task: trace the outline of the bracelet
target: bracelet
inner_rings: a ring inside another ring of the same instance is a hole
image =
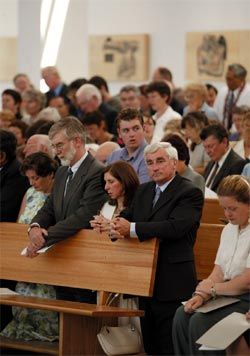
[[[217,296],[215,286],[212,286],[210,289],[210,293],[212,297],[213,300],[216,299]]]
[[[204,304],[206,301],[204,297],[202,292],[196,291],[192,294],[192,298],[193,297],[197,295],[201,297],[203,301]]]
[[[32,228],[36,227],[40,228],[40,225],[37,223],[32,223],[29,227],[27,232],[28,232],[29,235],[29,231],[30,232]]]

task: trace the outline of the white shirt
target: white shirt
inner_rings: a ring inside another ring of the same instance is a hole
[[[228,87],[226,86],[219,91],[214,104],[214,108],[218,115],[220,121],[222,122],[223,120],[224,110],[225,100],[227,96],[228,92]],[[240,106],[245,105],[250,106],[250,85],[246,83],[244,88],[239,97],[236,103],[236,106]],[[234,98],[236,99],[238,95],[240,89],[239,88],[234,91]]]
[[[246,228],[239,231],[239,226],[228,223],[224,228],[221,235],[221,238],[219,247],[215,261],[215,264],[220,266],[223,272],[224,276],[224,280],[230,280],[244,272],[245,268],[250,268],[250,223]]]
[[[232,148],[238,155],[244,159],[248,158],[249,160],[250,158],[250,156],[246,157],[245,156],[244,140],[239,140],[241,141],[232,142],[230,143],[232,147]]]
[[[166,110],[158,119],[157,114],[153,115],[153,118],[156,124],[155,123],[154,133],[151,141],[151,145],[153,143],[160,142],[162,139],[164,135],[164,130],[167,122],[168,122],[173,119],[180,119],[181,121],[181,115],[175,111],[173,110],[171,106],[168,106]]]

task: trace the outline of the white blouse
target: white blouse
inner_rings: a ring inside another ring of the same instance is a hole
[[[250,268],[250,224],[245,228],[239,231],[239,226],[228,223],[224,228],[221,235],[220,245],[219,246],[215,261],[215,265],[216,264],[220,266],[224,274],[224,280],[230,280],[243,272],[246,268]]]

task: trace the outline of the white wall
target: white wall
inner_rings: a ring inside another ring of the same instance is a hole
[[[17,4],[18,0],[0,0],[0,37],[9,37],[16,38],[18,34],[18,10],[17,12],[18,7]],[[12,86],[12,84],[7,82],[1,82],[0,80],[0,93],[5,89],[8,87]],[[1,57],[2,56],[6,55],[5,54],[0,52]],[[1,101],[1,96],[0,98],[0,103]]]
[[[194,31],[231,30],[250,29],[250,0],[245,0],[70,0],[70,4],[60,47],[57,65],[65,81],[69,82],[78,77],[88,77],[88,35],[97,34],[104,34],[149,33],[151,38],[150,61],[150,75],[155,67],[161,65],[169,67],[173,72],[176,85],[183,85],[185,81],[185,36],[187,32]],[[22,50],[20,55],[29,53],[29,57],[19,57],[19,71],[26,70],[37,82],[37,75],[39,68],[28,65],[33,58],[36,63],[41,50],[38,40],[38,35],[35,31],[37,18],[37,4],[41,0],[0,0],[0,37],[22,35],[20,41]],[[119,90],[123,83],[111,83],[111,91],[114,93]],[[31,20],[30,10],[36,12]],[[4,83],[0,83],[0,89],[3,88]],[[32,37],[34,46],[32,47]]]
[[[90,0],[88,16],[89,25],[88,29],[90,34],[106,34],[149,33],[151,38],[150,65],[150,73],[159,65],[169,67],[173,72],[176,85],[183,85],[185,81],[185,38],[186,32],[195,31],[250,29],[250,0],[118,0]],[[119,87],[120,83],[117,84],[112,87]]]

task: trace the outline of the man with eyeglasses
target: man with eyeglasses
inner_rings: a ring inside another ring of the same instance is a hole
[[[58,170],[56,174],[53,190],[51,194],[44,205],[33,219],[29,228],[29,234],[30,242],[28,248],[28,257],[32,257],[36,256],[36,251],[45,245],[50,245],[65,239],[75,234],[78,230],[90,227],[89,221],[97,212],[101,208],[105,197],[101,182],[102,165],[87,152],[85,148],[85,132],[82,123],[77,119],[73,117],[68,117],[62,119],[53,125],[48,133],[54,150],[62,165]]]
[[[116,121],[118,134],[124,143],[124,147],[114,151],[112,153],[107,160],[107,164],[110,164],[120,160],[126,161],[132,165],[139,177],[140,183],[146,182],[150,180],[147,170],[143,154],[145,148],[147,144],[145,139],[143,125],[143,118],[141,112],[136,109],[128,108],[122,110],[119,114]]]
[[[121,238],[137,238],[142,242],[155,237],[160,240],[153,296],[149,298],[139,297],[139,308],[145,310],[145,316],[141,319],[141,323],[145,352],[149,355],[174,355],[172,340],[172,322],[176,309],[180,306],[182,301],[189,297],[192,293],[192,288],[196,287],[196,278],[194,262],[193,249],[201,215],[203,203],[203,195],[200,189],[194,186],[192,182],[176,174],[178,155],[176,149],[169,143],[161,142],[147,146],[144,153],[149,175],[152,181],[141,185],[136,192],[132,205],[123,216],[115,219],[110,234],[110,239]]]
[[[237,174],[241,174],[246,161],[239,156],[229,145],[229,138],[227,130],[220,124],[214,124],[204,127],[200,134],[200,137],[203,142],[204,147],[206,152],[211,160],[206,166],[204,175],[206,187],[216,192],[217,189],[220,183],[223,178],[229,175]]]

